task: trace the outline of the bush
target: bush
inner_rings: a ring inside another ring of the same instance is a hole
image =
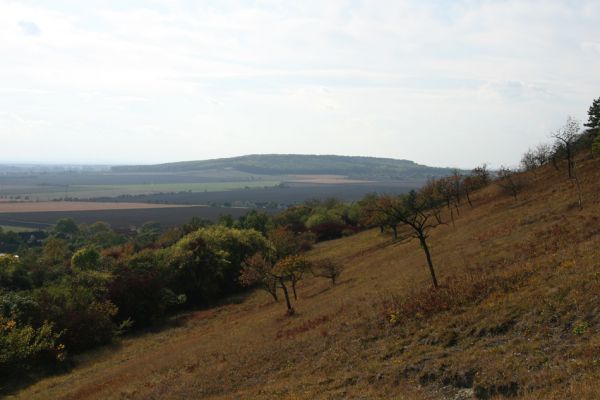
[[[40,363],[64,359],[64,346],[57,343],[60,336],[61,335],[55,332],[51,323],[45,322],[37,329],[29,325],[20,326],[15,320],[0,316],[0,380],[14,374],[27,370]]]
[[[116,317],[117,321],[132,319],[137,327],[149,325],[161,319],[169,305],[165,298],[166,283],[159,267],[155,264],[158,258],[157,253],[150,251],[145,251],[124,262],[120,263],[113,271],[113,278],[108,285],[108,298],[119,308]]]
[[[70,351],[82,351],[98,345],[110,342],[116,327],[112,319],[117,313],[117,307],[110,301],[95,298],[93,291],[89,288],[76,285],[64,284],[36,290],[34,294],[34,299],[38,303],[41,315],[45,318],[54,323],[58,331],[64,331],[63,339],[66,346]]]

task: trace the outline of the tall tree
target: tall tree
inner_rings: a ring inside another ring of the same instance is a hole
[[[584,125],[591,129],[600,129],[600,97],[599,97],[593,101],[592,105],[588,108],[588,122]]]

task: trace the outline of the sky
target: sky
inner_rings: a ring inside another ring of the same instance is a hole
[[[517,164],[525,149],[547,140],[551,131],[561,126],[569,115],[586,122],[588,106],[600,95],[600,0],[495,1],[395,0],[383,1],[337,0],[270,1],[252,0],[151,0],[105,1],[53,0],[49,1],[0,0],[0,163],[152,163],[216,158],[261,153],[340,154],[410,159],[426,165],[468,168],[485,162],[493,166]]]

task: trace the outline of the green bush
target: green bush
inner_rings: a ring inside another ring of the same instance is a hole
[[[98,345],[110,342],[116,328],[113,318],[117,313],[118,309],[113,303],[108,300],[97,298],[94,294],[94,289],[68,282],[63,284],[42,288],[34,292],[34,300],[38,303],[41,315],[46,319],[54,323],[58,331],[64,331],[63,339],[68,351],[82,351]]]
[[[20,326],[17,321],[0,316],[0,378],[6,378],[17,373],[27,370],[37,365],[42,362],[55,361],[55,360],[62,361],[65,355],[63,345],[58,343],[61,334],[55,332],[51,323],[45,322],[37,329],[29,325]]]

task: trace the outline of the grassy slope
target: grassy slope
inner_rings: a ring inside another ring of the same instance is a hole
[[[481,396],[497,393],[525,393],[525,398],[594,398],[600,388],[600,260],[600,161],[587,161],[580,164],[585,210],[577,210],[571,184],[550,168],[540,171],[518,201],[497,194],[494,186],[476,194],[473,209],[463,204],[455,226],[440,227],[430,236],[433,257],[445,285],[453,275],[459,279],[440,291],[453,306],[449,311],[435,311],[444,308],[444,301],[434,301],[433,311],[399,317],[397,325],[389,324],[389,313],[407,304],[427,311],[424,290],[429,284],[422,253],[415,241],[406,244],[392,243],[387,236],[372,231],[317,246],[310,257],[334,257],[344,262],[346,269],[339,284],[331,289],[326,281],[310,278],[301,283],[296,317],[285,317],[283,304],[273,304],[267,295],[259,291],[211,310],[193,312],[174,319],[174,327],[125,339],[117,346],[80,357],[78,366],[71,373],[47,378],[17,394],[18,398],[173,398],[258,399],[367,398],[448,399],[470,398],[474,391]],[[400,296],[394,308],[383,308],[393,294]],[[460,289],[450,293],[448,287]]]

